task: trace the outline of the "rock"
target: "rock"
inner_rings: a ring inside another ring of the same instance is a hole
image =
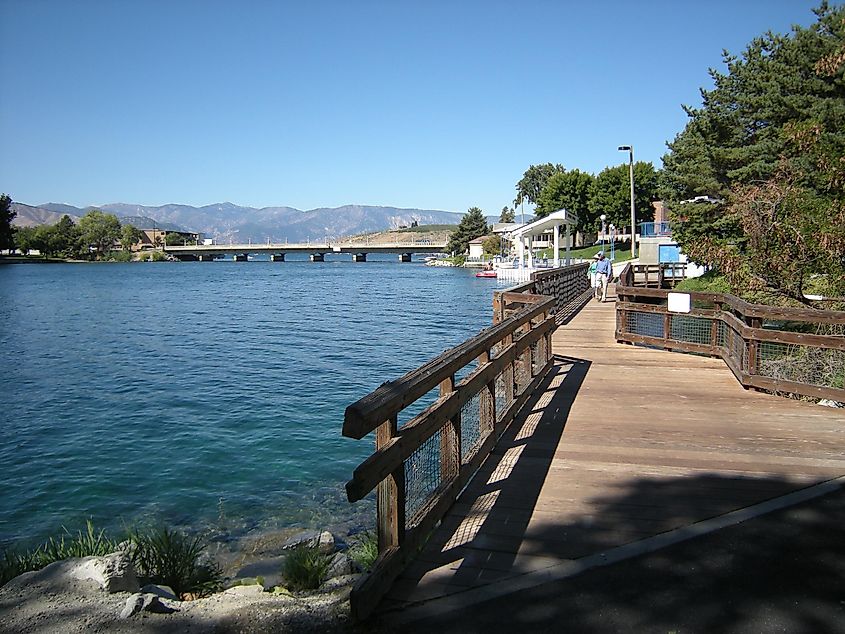
[[[320,591],[325,592],[329,592],[344,588],[350,587],[363,575],[359,574],[348,574],[346,575],[340,576],[329,579],[320,586]]]
[[[831,407],[836,408],[841,408],[845,407],[845,403],[834,401],[830,399],[821,399],[817,404],[821,406]]]
[[[136,593],[127,598],[125,605],[120,614],[120,619],[127,619],[142,611],[163,614],[169,614],[178,610],[163,603],[158,595],[150,593]]]
[[[177,601],[180,599],[170,587],[165,585],[148,584],[139,590],[142,593],[152,594],[161,598]]]
[[[325,552],[333,552],[335,549],[335,541],[333,535],[327,531],[305,531],[292,536],[283,544],[282,549],[286,550],[302,546],[309,547],[316,547]]]
[[[83,580],[90,579],[98,583],[102,589],[109,593],[122,592],[137,592],[140,588],[129,554],[119,551],[102,557],[88,557],[83,559],[77,568],[73,570],[72,575],[77,579]]]
[[[285,556],[267,558],[254,562],[242,567],[235,573],[233,581],[236,582],[243,579],[242,584],[248,583],[248,579],[254,579],[266,589],[272,588],[273,586],[278,585],[282,582],[282,572]]]
[[[330,579],[352,574],[352,569],[351,562],[346,554],[342,552],[337,552],[332,559],[326,574],[326,578]]]

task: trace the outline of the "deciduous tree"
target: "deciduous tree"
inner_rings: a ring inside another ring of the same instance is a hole
[[[80,219],[79,226],[85,244],[94,248],[95,253],[98,257],[111,250],[115,243],[121,239],[121,229],[119,221],[115,215],[106,213],[95,209],[90,211]]]
[[[12,199],[5,193],[0,196],[0,250],[14,249],[14,230],[12,226],[12,222],[16,216],[16,212],[11,209]]]
[[[517,194],[513,204],[516,208],[523,200],[527,200],[529,203],[536,204],[542,191],[550,177],[557,172],[564,172],[565,168],[559,164],[546,163],[539,165],[531,165],[524,173],[523,177],[516,185]]]
[[[622,227],[630,226],[630,169],[628,163],[606,168],[595,177],[591,186],[588,217],[593,229],[598,227],[600,223],[598,219],[604,213],[607,217],[606,223]],[[651,163],[638,161],[634,165],[635,205],[637,223],[653,219],[653,208],[651,203],[658,199],[658,182],[657,173]],[[584,224],[585,229],[589,226]]]
[[[129,251],[133,245],[137,243],[142,239],[144,234],[141,230],[130,224],[126,224],[121,227],[121,235],[120,239],[123,249]]]

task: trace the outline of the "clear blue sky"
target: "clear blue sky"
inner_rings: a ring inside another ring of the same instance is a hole
[[[594,173],[628,159],[616,146],[633,143],[636,158],[660,166],[666,143],[685,127],[681,104],[698,105],[700,87],[709,86],[708,67],[721,68],[722,48],[738,54],[755,35],[813,23],[816,0],[512,1],[381,0],[377,1],[47,0],[0,0],[0,189],[24,204],[60,202],[81,206],[121,202],[155,205],[170,203],[200,205],[224,201],[250,206],[288,205],[303,209],[354,203],[462,211],[476,205],[493,216],[514,199],[516,183],[530,164],[553,162]]]

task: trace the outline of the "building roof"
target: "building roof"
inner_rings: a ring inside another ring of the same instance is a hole
[[[576,213],[561,209],[535,221],[513,230],[510,234],[513,238],[520,238],[530,236],[538,236],[557,226],[566,225],[572,226],[578,224],[578,217]]]

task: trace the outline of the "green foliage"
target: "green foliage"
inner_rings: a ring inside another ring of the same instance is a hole
[[[356,536],[348,552],[350,559],[362,570],[367,571],[371,570],[379,554],[377,534],[371,531],[366,531]]]
[[[151,530],[130,532],[131,552],[134,567],[138,576],[171,587],[175,593],[181,597],[188,593],[203,596],[216,590],[221,586],[222,572],[216,564],[199,562],[206,544],[200,536],[191,537],[165,527]]]
[[[588,216],[590,192],[594,178],[591,174],[574,169],[570,171],[559,171],[551,175],[539,196],[535,213],[537,217],[544,217],[555,211],[562,209],[578,214],[580,223],[584,226],[588,226]]]
[[[119,262],[129,262],[133,260],[133,253],[129,251],[122,250],[118,251],[112,251],[107,254],[106,259],[110,261]]]
[[[17,215],[11,208],[12,201],[10,197],[5,193],[0,196],[0,250],[13,249],[15,244],[14,241],[14,231],[11,223]]]
[[[676,286],[675,290],[682,292],[698,292],[721,293],[731,293],[730,285],[727,279],[722,275],[712,270],[699,277],[685,279]]]
[[[607,217],[606,224],[613,224],[621,228],[630,226],[630,169],[628,163],[606,168],[596,176],[590,188],[589,201],[589,212],[586,223],[582,222],[582,229],[600,228],[599,217],[604,213]],[[653,208],[651,203],[658,198],[658,175],[651,162],[634,162],[635,207],[637,223],[653,219]]]
[[[185,242],[185,238],[181,235],[177,233],[173,232],[168,232],[165,236],[165,246],[177,246],[181,245]]]
[[[130,224],[126,224],[121,227],[121,234],[120,239],[122,248],[128,251],[136,244],[142,240],[144,234],[141,230]]]
[[[513,223],[515,220],[515,209],[511,208],[507,206],[504,206],[500,215],[499,222],[502,223]]]
[[[565,168],[559,164],[545,163],[547,164],[531,165],[525,172],[522,178],[516,185],[517,194],[514,201],[514,207],[518,206],[523,200],[527,200],[529,203],[536,204],[542,191],[550,177],[557,172],[564,172]]]
[[[331,563],[332,555],[322,552],[319,548],[302,545],[292,549],[284,561],[283,574],[289,588],[293,590],[307,590],[319,588],[325,579]]]
[[[499,255],[502,251],[502,240],[500,236],[496,235],[490,235],[484,239],[482,244],[483,252],[490,255]]]
[[[664,161],[661,189],[669,205],[674,235],[692,260],[717,266],[730,283],[735,294],[780,303],[811,303],[804,296],[809,284],[817,285],[821,276],[829,294],[845,295],[845,161],[841,160],[845,152],[845,7],[832,8],[825,2],[816,12],[817,22],[808,28],[794,27],[791,35],[766,34],[751,41],[741,56],[724,55],[727,73],[711,71],[715,88],[702,92],[702,107],[686,109],[690,121],[674,141]],[[724,200],[724,204],[678,204],[701,194]]]
[[[5,551],[0,562],[0,586],[22,573],[40,569],[49,564],[69,558],[78,558],[90,556],[101,556],[117,551],[120,543],[107,537],[103,530],[96,532],[92,520],[87,520],[85,532],[79,530],[74,537],[66,528],[58,539],[52,537],[42,544],[33,549],[19,552],[11,551]]]
[[[79,228],[83,242],[86,246],[93,247],[95,255],[98,257],[110,250],[114,244],[121,239],[121,227],[118,219],[115,215],[105,213],[99,210],[95,209],[90,211],[79,220]]]
[[[463,217],[461,221],[450,236],[447,246],[447,251],[459,255],[464,254],[468,249],[468,245],[471,240],[485,235],[489,230],[486,220],[481,209],[476,207],[471,207]]]

